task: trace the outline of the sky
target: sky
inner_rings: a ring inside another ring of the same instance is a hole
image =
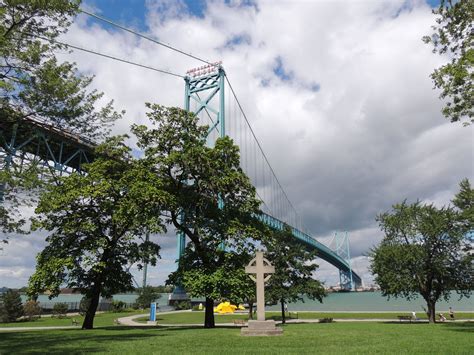
[[[347,231],[350,239],[352,264],[367,285],[372,282],[366,253],[384,237],[374,219],[377,214],[388,210],[395,202],[419,200],[441,206],[449,204],[463,178],[473,178],[473,128],[450,122],[439,113],[443,104],[429,76],[433,69],[447,62],[449,58],[433,54],[430,47],[422,42],[421,37],[430,33],[434,20],[431,9],[437,1],[247,1],[87,0],[83,8],[181,49],[212,61],[221,60],[260,142],[282,185],[309,230],[319,241],[328,244],[335,232]],[[74,61],[83,73],[95,76],[92,87],[105,92],[103,102],[113,99],[116,107],[127,111],[124,119],[115,126],[114,133],[127,133],[132,123],[146,123],[144,102],[183,107],[184,80],[79,52],[70,54],[62,52],[57,55],[62,60]],[[68,43],[181,74],[201,63],[99,22],[85,15],[79,15],[62,40]],[[26,284],[34,269],[36,253],[44,246],[44,233],[26,236],[13,236],[0,257],[0,286],[18,287]],[[151,237],[162,246],[162,258],[156,267],[149,267],[148,281],[152,284],[161,284],[175,267],[176,239],[171,231],[168,235]],[[318,259],[320,268],[316,276],[331,286],[338,282],[338,270]],[[135,270],[136,280],[141,283],[140,273]]]

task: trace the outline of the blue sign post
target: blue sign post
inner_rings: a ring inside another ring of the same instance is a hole
[[[152,302],[154,303],[151,303],[150,308],[150,320],[151,322],[155,322],[156,320],[156,310],[157,306],[156,302]]]

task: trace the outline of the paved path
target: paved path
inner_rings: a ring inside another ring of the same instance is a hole
[[[139,314],[121,318],[117,320],[121,323],[119,324],[134,327],[149,327],[154,325],[152,325],[135,321],[135,319],[144,317],[144,314]],[[395,318],[393,319],[379,319],[381,318],[373,319],[339,319],[335,318],[334,321],[337,322],[399,322],[399,320]],[[285,322],[288,324],[317,323],[319,323],[319,319],[289,319]],[[170,324],[160,323],[155,326],[178,327],[202,327],[202,324]],[[216,323],[217,327],[221,326],[226,327],[242,327],[242,324],[236,324],[232,323]],[[160,312],[156,315],[163,314],[190,312],[192,312],[188,310],[180,311]],[[417,321],[412,321],[412,323],[427,323],[427,320],[419,320]],[[470,320],[456,320],[456,322],[464,322]],[[277,324],[281,323],[281,321],[276,321]]]

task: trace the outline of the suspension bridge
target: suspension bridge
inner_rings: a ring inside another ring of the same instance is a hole
[[[201,123],[208,126],[208,144],[212,145],[218,137],[230,136],[240,149],[240,164],[243,170],[251,180],[261,201],[261,209],[260,220],[275,230],[282,230],[286,224],[290,226],[293,236],[308,248],[317,250],[318,257],[334,265],[339,271],[341,289],[349,290],[361,284],[361,278],[351,267],[349,241],[347,233],[340,233],[335,236],[335,246],[334,250],[315,239],[305,227],[301,216],[291,202],[267,157],[234,90],[221,62],[212,63],[192,56],[205,64],[190,70],[185,75],[175,74],[122,59],[63,43],[69,47],[161,72],[184,78],[185,97],[184,108],[198,116]],[[9,169],[12,165],[21,166],[26,162],[43,166],[52,173],[67,174],[81,170],[81,165],[94,159],[94,143],[73,132],[56,127],[44,120],[32,117],[17,119],[2,117],[0,123],[0,162],[2,169]],[[96,18],[145,38],[159,44],[160,42],[125,28],[106,19],[87,13]],[[178,235],[178,256],[183,254],[186,241],[184,235]],[[2,198],[5,186],[0,183],[0,198]],[[146,283],[146,267],[143,281]],[[182,54],[190,55],[182,51],[176,50]],[[177,50],[167,44],[170,49]]]

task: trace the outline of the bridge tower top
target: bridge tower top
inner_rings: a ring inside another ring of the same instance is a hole
[[[200,117],[201,123],[209,126],[208,137],[208,144],[213,145],[216,138],[226,136],[225,107],[225,72],[222,66],[222,62],[216,62],[211,64],[188,70],[185,79],[185,102],[184,106],[185,110],[189,111]]]

